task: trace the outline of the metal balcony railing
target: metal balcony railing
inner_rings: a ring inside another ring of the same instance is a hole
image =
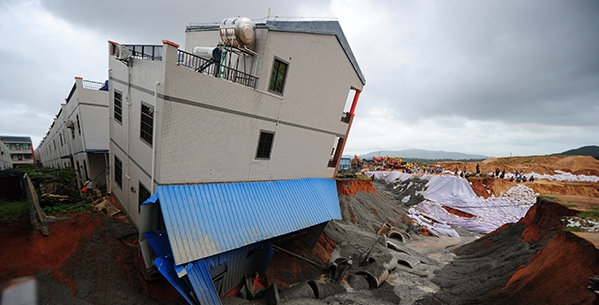
[[[106,84],[102,82],[91,81],[87,80],[82,80],[83,86],[83,88],[88,89],[98,90],[104,86]]]
[[[131,57],[140,59],[158,61],[162,61],[163,53],[163,45],[127,45],[129,49]]]
[[[249,74],[229,67],[212,60],[206,59],[179,49],[178,58],[178,65],[192,69],[197,72],[223,79],[250,87],[255,89],[258,78]]]

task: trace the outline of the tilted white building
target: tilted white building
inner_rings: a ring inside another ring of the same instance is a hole
[[[334,177],[353,118],[356,105],[365,80],[337,21],[266,21],[255,24],[246,18],[229,18],[218,24],[187,26],[185,48],[165,39],[161,45],[124,45],[109,40],[110,160],[111,171],[110,190],[143,235],[139,241],[148,267],[154,259],[154,265],[171,281],[192,304],[197,297],[202,304],[218,303],[217,299],[238,283],[241,272],[231,266],[222,267],[223,255],[247,255],[249,248],[292,232],[317,226],[321,231],[328,220],[340,218]],[[196,296],[188,295],[188,282],[180,282],[171,269],[175,265],[179,276],[189,276]],[[210,284],[203,288],[194,287],[192,277]],[[159,254],[165,248],[172,252],[173,261],[159,261],[170,256]],[[155,253],[148,250],[148,239]],[[160,235],[169,241],[158,242]],[[219,54],[219,43],[225,44]]]
[[[73,167],[78,173],[80,186],[90,179],[93,186],[101,189],[107,187],[108,153],[108,141],[109,137],[108,118],[108,87],[106,83],[85,80],[80,77],[75,77],[75,83],[66,99],[45,136],[36,150],[36,155],[42,166],[52,168],[64,168]]]

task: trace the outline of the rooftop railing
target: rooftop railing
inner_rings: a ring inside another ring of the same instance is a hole
[[[222,65],[218,62],[195,55],[179,49],[178,58],[178,65],[192,69],[197,72],[223,79],[250,87],[255,89],[258,78],[247,73]]]
[[[163,45],[126,45],[129,49],[131,57],[140,59],[157,61],[161,61],[163,52],[162,53]]]
[[[93,81],[87,80],[82,80],[83,88],[87,89],[98,90],[104,86],[105,84],[106,83]]]

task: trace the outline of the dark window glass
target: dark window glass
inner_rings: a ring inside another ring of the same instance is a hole
[[[153,144],[153,115],[154,111],[153,107],[146,105],[142,103],[141,105],[140,136],[144,141],[151,145]]]
[[[138,197],[139,204],[138,207],[138,212],[140,212],[140,210],[141,204],[151,196],[150,191],[140,182],[139,181],[138,190],[139,188]]]
[[[77,114],[76,119],[77,126],[78,132],[78,134],[81,134],[81,129],[79,117]]]
[[[117,122],[122,123],[122,93],[115,90],[114,93],[114,118]]]
[[[285,63],[275,58],[274,62],[270,81],[269,90],[283,95],[283,92],[288,64]]]
[[[266,132],[261,132],[257,151],[256,158],[265,159],[269,159],[270,157],[273,141],[274,137],[274,133]]]
[[[121,160],[117,157],[115,155],[114,160],[115,166],[114,175],[114,179],[118,186],[122,189],[122,164]]]

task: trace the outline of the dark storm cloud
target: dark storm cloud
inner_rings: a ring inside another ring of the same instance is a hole
[[[42,5],[53,14],[80,26],[86,27],[115,38],[126,40],[126,43],[154,43],[163,39],[168,39],[183,45],[185,27],[190,23],[217,23],[229,17],[244,16],[253,19],[261,19],[267,17],[269,6],[271,10],[271,15],[290,16],[299,16],[298,4],[294,2],[280,1],[204,1],[190,0],[168,1],[143,1],[139,0],[131,1],[113,0],[97,1],[61,0],[43,0]],[[302,6],[322,7],[323,1],[302,1]]]
[[[393,71],[378,71],[369,75],[386,77],[382,79],[369,78],[369,89],[382,96],[392,88],[397,88],[395,96],[387,95],[381,99],[389,104],[396,104],[412,117],[419,114],[423,116],[456,115],[471,119],[487,120],[498,120],[510,123],[533,121],[545,124],[596,124],[596,107],[599,96],[599,41],[596,37],[599,32],[599,2],[589,1],[566,2],[562,1],[439,1],[428,7],[407,7],[400,2],[391,9],[396,13],[396,25],[405,32],[391,43],[391,49],[406,57],[405,62]]]

